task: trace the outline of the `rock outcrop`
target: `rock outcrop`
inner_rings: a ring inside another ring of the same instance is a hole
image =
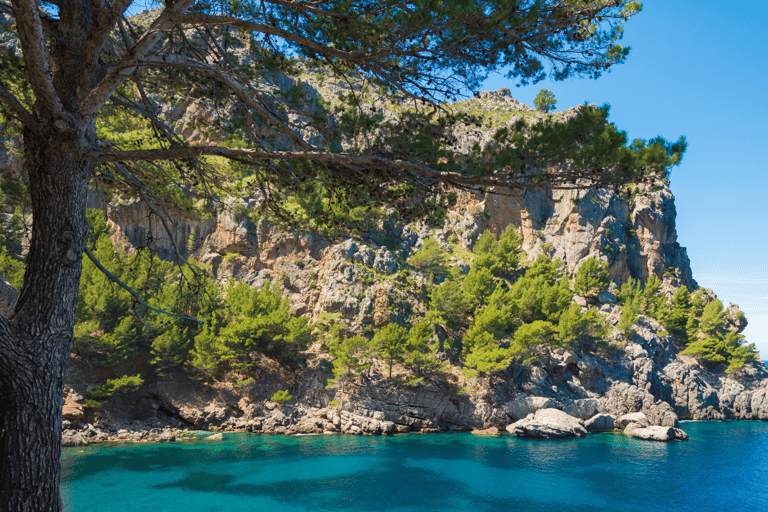
[[[575,437],[586,435],[587,431],[581,423],[577,419],[562,411],[551,408],[539,410],[530,417],[518,421],[507,426],[506,430],[511,434],[518,437],[524,437],[548,439],[556,438]]]

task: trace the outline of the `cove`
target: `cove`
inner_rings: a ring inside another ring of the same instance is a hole
[[[190,443],[98,445],[62,450],[62,495],[67,512],[106,511],[332,511],[538,511],[565,510],[599,512],[768,510],[768,422],[682,422],[691,439],[687,442],[658,443],[638,440],[619,434],[599,434],[580,439],[557,441],[522,440],[510,436],[479,438],[467,433],[369,437],[336,435],[295,437],[239,434],[229,434],[224,441],[195,441]]]

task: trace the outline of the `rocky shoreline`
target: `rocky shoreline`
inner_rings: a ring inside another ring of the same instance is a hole
[[[520,437],[548,438],[581,436],[588,433],[618,430],[641,439],[661,440],[684,439],[688,437],[679,427],[679,420],[768,420],[768,371],[761,361],[752,362],[733,374],[715,373],[700,365],[694,358],[681,354],[669,336],[659,335],[663,328],[650,318],[641,316],[632,339],[624,340],[623,350],[581,354],[558,348],[532,364],[504,372],[491,383],[488,379],[475,379],[465,390],[443,380],[409,386],[384,378],[383,368],[341,390],[325,388],[330,372],[321,365],[294,372],[290,402],[281,405],[266,399],[287,382],[276,373],[239,388],[219,382],[208,386],[186,379],[154,381],[139,397],[123,397],[93,419],[82,406],[83,396],[69,388],[65,397],[63,433],[63,446],[76,446],[96,442],[168,442],[191,436],[195,432],[242,432],[289,435],[320,434],[385,435],[466,431],[491,434],[506,431]],[[613,312],[604,312],[609,323],[617,321]]]

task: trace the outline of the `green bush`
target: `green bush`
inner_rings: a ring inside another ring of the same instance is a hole
[[[144,379],[141,375],[129,376],[125,375],[115,379],[109,380],[105,383],[96,387],[87,393],[89,399],[103,400],[119,393],[130,393],[138,391],[144,383]]]
[[[423,242],[422,247],[407,261],[418,270],[425,273],[436,275],[444,275],[448,273],[447,258],[447,254],[438,243],[431,238],[428,238]]]
[[[574,286],[574,290],[581,295],[587,297],[594,296],[602,290],[607,290],[610,283],[610,275],[607,262],[600,262],[594,258],[589,258],[577,269]]]
[[[292,397],[287,390],[278,390],[271,396],[270,400],[276,403],[285,403],[292,399]]]

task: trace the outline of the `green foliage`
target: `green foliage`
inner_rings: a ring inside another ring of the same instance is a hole
[[[463,351],[465,357],[469,357],[475,348],[486,345],[494,340],[500,339],[512,329],[514,320],[511,307],[491,304],[484,308],[477,311],[474,319],[462,341]]]
[[[271,285],[268,281],[262,289],[251,288],[247,283],[230,281],[222,294],[226,299],[218,310],[209,314],[202,333],[198,335],[201,339],[201,353],[198,349],[196,336],[194,353],[197,355],[206,354],[201,361],[201,369],[207,368],[213,360],[218,359],[218,362],[226,362],[234,369],[240,371],[254,366],[261,352],[280,357],[292,355],[306,348],[314,340],[308,318],[294,316],[287,298],[283,297],[276,285]]]
[[[389,378],[392,379],[392,370],[394,363],[403,361],[408,335],[408,331],[403,327],[391,322],[374,336],[373,341],[379,349],[381,354],[385,357],[389,370]]]
[[[541,276],[549,283],[556,281],[562,274],[563,264],[560,259],[552,259],[541,253],[531,267],[526,270],[525,275],[526,278],[533,278]]]
[[[86,399],[85,402],[85,407],[93,409],[97,409],[102,405],[102,401],[91,399]]]
[[[174,325],[154,339],[151,345],[152,353],[154,357],[150,362],[156,367],[161,374],[168,370],[179,366],[186,360],[189,342],[188,329],[182,330],[178,325]]]
[[[139,390],[144,383],[144,378],[140,375],[131,376],[125,375],[118,378],[109,380],[103,384],[94,388],[88,392],[88,397],[97,400],[103,400],[108,398],[117,393],[134,393]]]
[[[455,326],[463,323],[470,308],[469,302],[466,298],[462,282],[457,276],[453,275],[438,286],[433,286],[430,293],[430,297],[429,308],[426,315],[426,320],[434,325],[438,325]]]
[[[639,314],[641,310],[641,300],[631,300],[623,304],[622,309],[617,328],[626,338],[630,337],[634,331],[633,326],[637,323]]]
[[[285,403],[292,399],[292,397],[287,390],[279,390],[274,393],[270,399],[272,402],[279,403]]]
[[[605,339],[608,333],[608,327],[605,322],[596,309],[592,308],[588,309],[585,313],[581,313],[581,307],[577,304],[573,303],[562,315],[558,324],[558,335],[561,342],[567,346],[584,348],[593,350],[605,343]]]
[[[690,299],[690,295],[686,286],[681,286],[674,294],[669,304],[665,303],[663,308],[660,308],[659,320],[676,340],[682,343],[687,343],[687,323],[692,311],[692,307]]]
[[[699,328],[705,335],[714,335],[724,327],[725,319],[725,313],[722,302],[716,299],[707,304],[704,308],[699,323]]]
[[[465,373],[471,377],[477,372],[486,373],[503,370],[509,367],[514,360],[515,356],[513,349],[509,347],[503,347],[488,338],[481,343],[477,343],[469,354],[465,357]]]
[[[190,353],[191,358],[190,363],[193,368],[204,375],[208,380],[214,374],[221,360],[221,358],[218,350],[217,337],[215,333],[214,319],[208,318],[203,325],[203,329],[194,339],[194,347]]]
[[[334,378],[328,381],[327,387],[332,388],[332,387],[341,386],[343,391],[343,384],[348,381],[356,374],[369,368],[372,364],[373,359],[378,352],[379,348],[376,343],[361,336],[353,336],[331,346],[330,353],[333,358],[333,370]]]
[[[446,253],[438,243],[433,238],[427,238],[423,243],[421,248],[407,261],[418,270],[427,274],[440,275],[445,275],[448,271],[447,262],[448,258]]]
[[[508,225],[498,241],[492,233],[486,229],[476,241],[473,251],[475,257],[473,267],[480,269],[484,269],[495,277],[502,276],[512,276],[518,270],[523,252],[521,248],[521,239],[512,225]]]
[[[514,334],[513,341],[511,348],[514,353],[524,357],[525,363],[536,357],[535,354],[540,348],[549,348],[558,345],[557,330],[552,323],[544,321],[535,321],[531,323],[521,325]]]
[[[578,269],[575,277],[574,290],[581,295],[588,297],[596,296],[599,291],[607,290],[610,281],[610,275],[607,262],[600,262],[594,258],[588,258]]]
[[[25,264],[21,259],[10,254],[6,247],[0,245],[0,273],[4,279],[18,291],[20,291],[23,283],[25,268]]]
[[[546,89],[541,89],[537,95],[534,100],[534,104],[537,110],[541,112],[547,113],[554,109],[557,102],[552,92]]]
[[[253,383],[254,381],[253,377],[248,377],[250,378],[236,380],[235,387],[242,387],[247,386]]]
[[[682,353],[692,355],[703,361],[714,364],[727,364],[726,372],[730,373],[739,370],[748,362],[758,359],[758,351],[753,344],[746,344],[744,336],[727,328],[728,324],[722,302],[716,299],[711,301],[702,308],[703,300],[698,291],[691,300],[691,312],[686,323],[686,329],[689,339],[688,346]],[[695,318],[698,311],[701,311],[698,323]]]
[[[509,299],[515,304],[519,317],[523,323],[529,323],[538,320],[557,322],[560,316],[570,303],[573,295],[566,277],[562,277],[556,281],[557,274],[529,272],[512,286],[509,293]],[[528,276],[533,273],[533,277]]]
[[[473,265],[463,282],[463,287],[466,299],[472,307],[485,305],[486,298],[489,297],[496,288],[493,272],[487,267],[483,266]]]
[[[402,363],[407,368],[415,373],[417,377],[421,378],[426,377],[442,372],[448,364],[440,362],[435,352],[434,348],[430,345],[430,341],[434,334],[434,330],[428,322],[424,321],[420,321],[413,325],[409,331],[406,339],[405,348],[405,352]]]
[[[730,331],[723,335],[717,335],[704,337],[691,341],[688,346],[682,353],[692,355],[704,361],[712,363],[729,363],[725,371],[729,373],[739,370],[748,362],[756,360],[758,356],[757,348],[753,344],[745,345],[743,336],[734,331]]]

